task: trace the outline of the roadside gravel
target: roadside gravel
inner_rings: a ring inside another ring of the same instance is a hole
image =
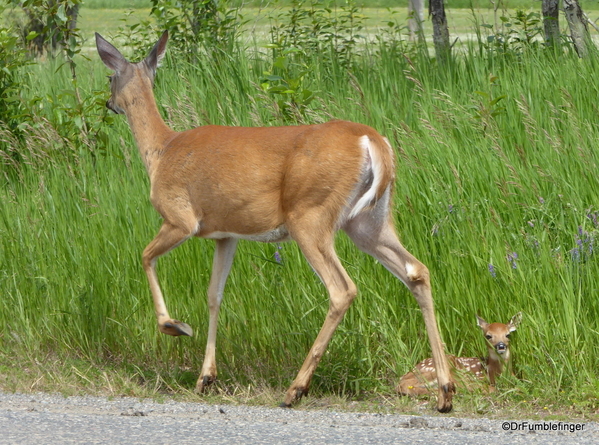
[[[496,444],[519,443],[568,444],[599,443],[599,424],[590,422],[524,421],[508,421],[483,419],[461,419],[445,415],[413,416],[386,414],[338,412],[327,410],[304,410],[224,405],[218,406],[199,403],[185,403],[169,400],[163,403],[131,398],[72,397],[44,394],[16,394],[0,393],[0,444],[46,444],[63,443],[98,444],[114,443],[141,444],[194,444],[198,443],[219,444],[339,444],[406,443],[449,444],[490,443]]]

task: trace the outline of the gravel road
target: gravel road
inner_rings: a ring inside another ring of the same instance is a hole
[[[289,409],[223,405],[219,406],[171,401],[160,403],[132,398],[68,397],[44,394],[12,394],[0,393],[0,444],[63,444],[67,443],[90,444],[200,444],[360,444],[415,443],[438,444],[523,443],[564,444],[599,443],[599,423],[544,421],[508,421],[481,419],[461,419],[445,415],[415,416],[338,412],[327,410],[293,410]]]

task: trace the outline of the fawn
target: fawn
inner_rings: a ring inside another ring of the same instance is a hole
[[[475,357],[458,357],[449,355],[448,360],[453,368],[462,371],[469,373],[478,379],[484,378],[485,374],[488,375],[492,392],[495,387],[496,377],[502,373],[504,365],[508,364],[510,359],[509,342],[510,334],[516,330],[521,320],[522,315],[521,311],[512,318],[508,324],[498,323],[489,323],[477,315],[477,322],[482,331],[487,343],[488,356],[485,360]],[[402,395],[410,395],[410,396],[427,394],[434,385],[436,378],[436,369],[431,357],[417,364],[414,369],[401,377],[397,390]]]

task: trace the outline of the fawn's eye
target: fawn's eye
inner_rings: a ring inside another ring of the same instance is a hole
[[[505,337],[509,338],[511,334],[512,333],[509,333],[505,335],[507,336]]]
[[[492,336],[487,334],[485,337],[487,337],[485,338],[490,340],[492,337]]]

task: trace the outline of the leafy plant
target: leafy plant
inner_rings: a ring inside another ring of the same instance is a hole
[[[16,167],[23,162],[31,164],[46,158],[51,154],[54,161],[61,159],[76,159],[81,149],[86,148],[93,154],[101,152],[107,146],[106,126],[111,120],[105,109],[106,91],[91,91],[80,86],[78,76],[78,66],[83,56],[81,52],[82,40],[76,25],[77,10],[81,4],[80,0],[26,0],[20,4],[29,20],[26,24],[13,21],[10,28],[0,27],[0,118],[3,124],[0,130],[0,146],[4,160]],[[39,79],[41,74],[32,55],[45,51],[53,66],[49,76],[58,79],[61,86],[45,93],[41,92],[28,80]],[[31,66],[25,78],[23,69],[26,65]],[[31,45],[22,45],[23,36]]]
[[[28,47],[37,54],[41,54],[46,50],[53,51],[60,47],[71,57],[78,52],[79,40],[77,25],[78,13],[83,0],[23,0],[19,5],[27,18],[26,22],[21,24],[21,31],[24,40],[28,42]]]
[[[477,103],[472,107],[474,116],[475,119],[479,120],[483,124],[483,128],[486,129],[490,122],[498,116],[505,114],[506,109],[502,101],[507,97],[505,94],[497,95],[493,93],[493,89],[498,86],[498,77],[491,74],[489,77],[489,92],[485,91],[475,91],[475,93],[478,97]]]
[[[309,57],[316,56],[321,59],[325,57],[334,58],[336,62],[348,67],[358,43],[363,37],[360,33],[363,29],[364,16],[353,0],[349,0],[339,8],[330,6],[330,2],[322,0],[292,0],[290,9],[276,17],[270,17],[278,23],[271,27],[271,43],[284,48],[301,48],[305,55]]]
[[[539,46],[543,41],[543,29],[540,14],[536,12],[531,12],[527,13],[522,10],[517,10],[514,16],[500,16],[501,25],[500,29],[494,29],[495,27],[490,24],[483,24],[480,26],[494,32],[486,36],[486,44],[488,49],[504,53],[511,51],[515,53],[519,53],[528,48]]]
[[[27,55],[26,51],[20,43],[20,39],[17,33],[13,28],[2,26],[0,28],[0,119],[7,130],[16,133],[18,129],[22,116],[25,111],[20,93],[22,78],[22,68],[31,63]]]
[[[155,18],[158,29],[169,30],[171,45],[191,60],[195,60],[200,47],[210,50],[230,48],[236,41],[242,18],[239,14],[239,8],[227,8],[224,2],[217,0],[152,0],[151,15]]]
[[[273,59],[271,70],[263,72],[263,77],[261,81],[261,86],[262,90],[274,98],[284,121],[298,121],[305,113],[308,106],[316,96],[315,92],[305,85],[309,82],[305,79],[312,70],[310,66],[301,61],[303,53],[302,49],[294,48],[283,49],[275,45],[268,45],[272,49]]]

